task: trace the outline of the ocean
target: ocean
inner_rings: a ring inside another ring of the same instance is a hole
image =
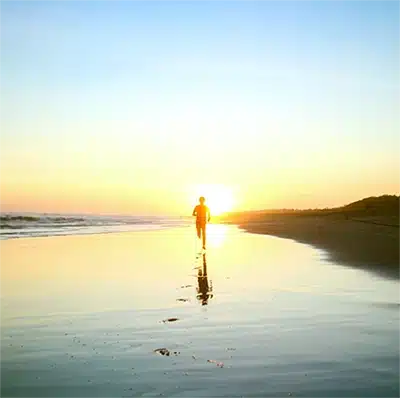
[[[1,213],[0,218],[0,239],[8,239],[28,237],[38,237],[64,235],[75,235],[126,232],[146,230],[155,230],[173,227],[183,227],[192,225],[192,221],[191,217],[171,217],[149,216],[103,215],[87,215],[77,214],[67,215],[63,214],[35,213]]]

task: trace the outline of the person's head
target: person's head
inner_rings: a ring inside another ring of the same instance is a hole
[[[200,204],[204,204],[205,200],[205,199],[202,195],[199,199]]]

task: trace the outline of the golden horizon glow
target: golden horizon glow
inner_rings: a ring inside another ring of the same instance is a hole
[[[170,13],[164,13],[164,5],[144,2],[46,2],[23,6],[17,2],[2,3],[2,109],[0,147],[0,206],[2,212],[25,212],[189,216],[200,195],[205,195],[213,216],[228,211],[293,208],[300,209],[342,206],[366,197],[400,193],[399,120],[396,110],[399,106],[397,62],[392,52],[398,41],[398,5],[391,1],[367,10],[361,2],[353,7],[315,2],[302,13],[295,2],[260,2],[256,13],[252,4],[245,2],[226,9],[211,2],[198,2],[195,8],[176,1]],[[338,37],[332,27],[339,24],[343,29]],[[277,21],[287,21],[289,29],[283,29]],[[385,23],[377,23],[376,11]],[[133,46],[131,38],[139,38],[140,42]]]
[[[192,200],[197,203],[200,196],[204,196],[206,200],[205,204],[209,207],[212,216],[217,216],[223,213],[231,211],[233,209],[235,202],[234,194],[233,193],[233,189],[229,187],[222,184],[197,184],[192,189]]]

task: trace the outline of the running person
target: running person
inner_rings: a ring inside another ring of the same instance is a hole
[[[200,196],[199,201],[200,204],[195,207],[193,211],[193,216],[196,216],[196,225],[197,235],[199,239],[202,237],[203,245],[203,249],[205,249],[206,241],[206,223],[210,221],[210,213],[209,209],[205,204],[204,206],[205,198]]]

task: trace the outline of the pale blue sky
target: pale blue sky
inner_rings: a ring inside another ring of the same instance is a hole
[[[270,1],[152,2],[38,2],[2,1],[1,6],[1,148],[3,176],[24,183],[26,171],[48,178],[48,183],[67,181],[71,170],[91,180],[98,178],[100,190],[102,172],[106,170],[121,182],[134,179],[138,169],[146,170],[142,188],[172,187],[189,181],[187,172],[196,179],[215,179],[211,182],[253,187],[268,177],[272,190],[273,182],[285,178],[290,189],[280,184],[280,198],[300,183],[299,189],[317,198],[317,206],[355,199],[361,195],[398,192],[399,122],[399,3],[380,1],[316,1],[276,2]],[[261,195],[260,201],[247,207],[280,206],[269,197]],[[338,185],[329,200],[323,201],[328,181]],[[355,190],[346,197],[343,191],[347,186]]]

